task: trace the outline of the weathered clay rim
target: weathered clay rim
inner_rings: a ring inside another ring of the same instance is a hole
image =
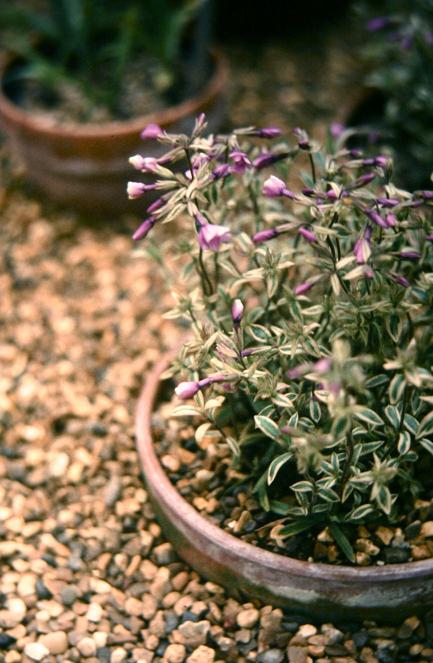
[[[357,568],[343,565],[336,566],[299,560],[260,549],[235,537],[214,525],[198,513],[178,492],[169,480],[154,451],[151,424],[152,414],[157,401],[161,383],[160,378],[175,353],[171,353],[163,358],[155,367],[148,376],[138,402],[136,417],[136,435],[138,452],[146,482],[151,485],[151,491],[170,513],[175,515],[177,522],[187,521],[189,526],[197,529],[210,543],[227,549],[247,563],[281,571],[293,576],[309,579],[313,578],[321,580],[325,583],[347,583],[353,581],[363,584],[377,584],[426,579],[433,580],[433,559],[398,564]]]
[[[211,54],[214,66],[210,79],[201,91],[196,95],[180,103],[154,112],[149,114],[135,117],[129,120],[100,123],[79,123],[67,122],[60,124],[55,124],[48,118],[44,118],[43,114],[35,116],[16,105],[7,97],[3,90],[3,80],[6,69],[14,58],[7,55],[0,58],[0,112],[8,121],[25,129],[38,133],[60,138],[70,138],[74,135],[78,138],[103,138],[127,136],[135,133],[139,134],[146,125],[153,123],[168,127],[188,116],[193,116],[201,109],[210,106],[213,100],[220,95],[227,85],[228,75],[228,64],[226,58],[218,51],[212,50]]]

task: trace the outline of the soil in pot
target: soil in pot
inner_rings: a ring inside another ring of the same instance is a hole
[[[96,123],[130,119],[136,117],[148,115],[177,104],[196,94],[212,74],[213,64],[209,57],[200,69],[200,75],[192,85],[190,73],[191,64],[186,56],[181,62],[172,81],[159,72],[158,62],[154,58],[144,55],[135,59],[128,68],[120,83],[120,91],[116,91],[115,98],[110,88],[110,81],[103,69],[94,75],[95,85],[85,84],[80,76],[58,80],[55,86],[48,87],[41,82],[26,75],[27,63],[20,59],[14,60],[6,72],[3,84],[3,92],[15,104],[33,115],[48,118],[53,125],[61,125],[67,123]]]
[[[341,565],[353,564],[359,566],[394,564],[433,558],[433,491],[426,480],[424,493],[416,501],[408,499],[405,514],[396,522],[391,525],[383,519],[368,525],[344,525],[344,533],[353,548],[353,558],[349,559],[338,544],[333,532],[322,523],[310,529],[285,539],[278,537],[278,528],[283,519],[272,507],[278,511],[285,503],[284,490],[284,471],[280,474],[275,486],[274,499],[269,512],[264,511],[253,490],[258,476],[253,479],[246,473],[246,464],[241,462],[233,463],[231,450],[221,438],[204,436],[198,443],[195,437],[196,422],[192,425],[184,419],[170,418],[173,402],[161,402],[153,418],[155,449],[168,476],[181,495],[206,518],[229,533],[251,544],[273,552],[303,560]],[[426,459],[426,473],[430,461]]]

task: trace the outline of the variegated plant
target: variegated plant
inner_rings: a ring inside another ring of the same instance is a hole
[[[392,163],[387,156],[368,157],[344,144],[351,133],[335,126],[327,152],[312,142],[304,131],[295,129],[296,144],[287,145],[274,127],[240,129],[228,135],[205,136],[205,117],[199,117],[191,136],[168,134],[153,124],[143,132],[145,138],[157,140],[168,147],[165,155],[157,161],[136,155],[130,161],[138,170],[152,174],[152,183],[132,182],[127,186],[131,198],[153,189],[161,195],[149,208],[149,216],[135,233],[135,240],[147,236],[146,250],[173,271],[175,306],[166,316],[188,323],[193,331],[168,373],[178,379],[177,395],[188,402],[176,408],[174,415],[194,418],[197,441],[211,434],[232,449],[234,462],[249,473],[261,507],[283,519],[277,534],[282,538],[315,526],[328,525],[349,559],[354,556],[344,532],[351,523],[396,522],[417,498],[426,495],[433,467],[433,254],[432,191],[402,192],[391,183]],[[294,160],[307,168],[298,185],[287,186],[288,168]],[[177,220],[177,230],[163,243],[157,225]],[[173,169],[174,163],[185,161],[187,172]]]

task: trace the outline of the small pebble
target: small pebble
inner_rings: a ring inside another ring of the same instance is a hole
[[[41,661],[48,656],[49,656],[50,652],[47,647],[39,642],[32,642],[34,643],[29,643],[25,646],[24,651],[25,655],[33,661]]]

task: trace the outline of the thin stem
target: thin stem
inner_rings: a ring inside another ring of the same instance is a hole
[[[314,160],[312,155],[310,151],[308,154],[311,168],[312,178],[315,185],[317,180],[316,176],[316,172]]]
[[[198,260],[200,267],[200,269],[203,279],[202,283],[203,287],[203,291],[206,296],[210,296],[213,292],[213,286],[206,269],[203,259],[203,251],[200,247],[198,256]]]

